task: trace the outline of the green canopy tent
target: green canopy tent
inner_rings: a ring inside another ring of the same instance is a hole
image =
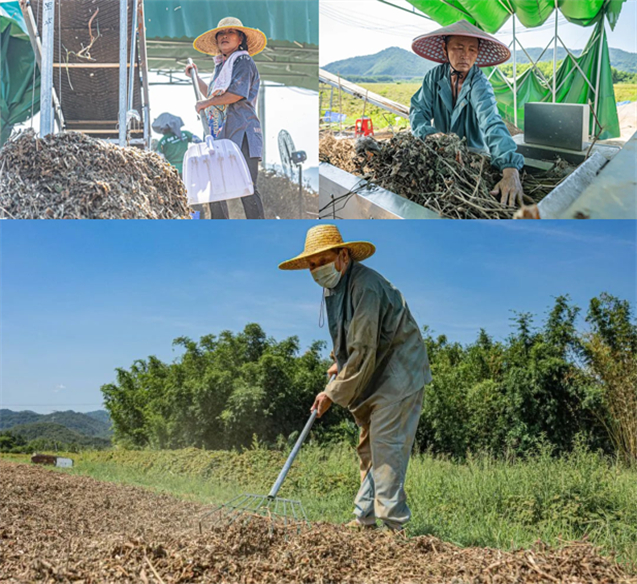
[[[509,19],[513,17],[513,35],[512,50],[514,57],[514,75],[511,81],[497,68],[485,70],[493,85],[501,114],[510,122],[524,129],[524,104],[528,102],[590,103],[602,129],[596,125],[595,116],[591,113],[590,132],[602,139],[618,137],[620,132],[613,86],[609,53],[604,20],[614,29],[625,0],[489,0],[408,0],[414,7],[443,26],[465,19],[489,33],[496,33]],[[552,41],[553,47],[554,75],[548,80],[535,65],[518,77],[516,73],[516,53],[518,47],[525,51],[515,33],[516,18],[525,28],[534,28],[542,25],[553,15],[555,19],[555,35]],[[570,22],[584,27],[595,26],[592,35],[585,49],[579,57],[575,57],[561,41],[558,31],[558,11]],[[567,50],[567,57],[558,68],[556,59],[558,41]]]
[[[205,31],[216,27],[219,21],[226,16],[238,17],[245,26],[261,29],[267,35],[268,47],[254,58],[262,80],[318,91],[318,0],[224,0],[145,0],[144,5],[149,70],[165,74],[172,80],[171,72],[182,72],[189,57],[197,61],[200,71],[210,73],[214,70],[213,59],[198,52],[192,47],[193,40]]]
[[[18,1],[6,2],[0,1],[0,146],[4,143],[10,135],[14,125],[24,121],[39,111],[39,92],[40,86],[39,71],[36,72],[35,86],[33,83],[35,60]]]
[[[148,69],[161,75],[170,83],[190,83],[182,77],[172,76],[176,72],[182,73],[189,57],[195,58],[201,72],[210,73],[215,69],[212,58],[195,51],[192,45],[193,40],[205,31],[215,27],[221,19],[227,16],[237,17],[247,26],[261,29],[268,37],[268,47],[254,58],[263,81],[318,91],[318,0],[244,0],[240,2],[221,0],[144,0],[144,22],[146,30],[147,62]],[[0,80],[0,108],[2,115],[2,142],[9,136],[13,124],[23,121],[31,115],[34,57],[18,0],[0,0],[0,32],[2,36],[2,76]],[[102,26],[102,36],[112,43],[114,31],[116,43],[118,37],[111,21]],[[35,101],[33,114],[39,110],[40,70],[35,70]],[[105,13],[103,9],[96,19],[97,28]],[[67,106],[71,97],[67,88],[66,95]],[[74,71],[75,76],[87,70],[79,69]]]

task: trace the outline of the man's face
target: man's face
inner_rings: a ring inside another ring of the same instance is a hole
[[[225,55],[227,55],[235,51],[241,43],[241,37],[238,31],[231,29],[225,29],[216,34],[217,44],[221,52]]]
[[[308,260],[310,272],[317,268],[335,261],[335,267],[339,272],[343,272],[349,261],[349,250],[345,249],[340,250],[329,250],[316,255]]]
[[[453,36],[447,40],[446,47],[443,43],[443,49],[454,69],[466,75],[477,60],[479,48],[479,42],[477,38],[458,36]]]

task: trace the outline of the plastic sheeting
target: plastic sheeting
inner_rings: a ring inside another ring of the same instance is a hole
[[[31,46],[18,1],[0,2],[0,146],[8,139],[14,125],[24,121],[31,116],[31,109],[33,104],[33,115],[39,111],[39,92],[40,86],[39,71],[36,72],[35,95],[32,90],[33,75],[35,64],[34,54]]]
[[[514,13],[524,27],[533,28],[544,24],[553,13],[555,9],[556,0],[408,0],[409,3],[444,26],[454,23],[463,18],[490,33],[496,33]],[[618,19],[625,0],[557,0],[558,9],[568,21],[581,26],[591,26],[606,17],[613,29]]]

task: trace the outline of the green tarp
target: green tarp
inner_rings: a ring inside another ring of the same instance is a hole
[[[212,73],[214,69],[212,58],[204,56],[192,47],[193,40],[207,30],[214,28],[223,17],[232,16],[241,20],[244,25],[262,30],[268,39],[268,48],[254,58],[262,80],[318,91],[318,0],[244,0],[240,1],[214,0],[145,0],[146,34],[148,50],[148,66],[150,71],[182,71],[188,58],[195,60],[201,73]]]
[[[556,103],[570,103],[595,104],[595,94],[591,87],[596,88],[598,69],[601,69],[598,101],[597,116],[603,129],[598,139],[606,139],[620,136],[620,132],[613,86],[609,53],[604,24],[605,17],[613,29],[616,24],[625,0],[557,0],[558,9],[569,22],[582,26],[596,25],[585,51],[575,61],[588,79],[589,85],[570,57],[566,58],[556,73],[556,87],[562,86],[556,94]],[[444,26],[464,19],[492,34],[498,31],[514,13],[524,27],[533,28],[544,24],[554,13],[556,0],[408,0],[414,7]],[[534,68],[530,68],[517,78],[518,127],[524,129],[524,104],[528,102],[552,101],[552,77],[545,81]],[[514,124],[514,102],[513,91],[505,81],[502,73],[498,69],[491,78],[499,108],[504,118]],[[590,132],[596,136],[600,131],[591,113]]]
[[[620,130],[610,66],[603,66],[610,61],[603,23],[600,20],[587,46],[579,57],[575,59],[579,69],[575,65],[571,57],[566,58],[556,72],[556,103],[590,103],[592,112],[595,102],[595,94],[589,85],[596,86],[600,50],[602,65],[601,69],[597,115],[603,129],[601,133],[592,115],[589,130],[591,135],[598,135],[601,140],[620,136]],[[524,128],[524,104],[528,102],[552,102],[552,84],[546,85],[537,72],[530,68],[517,78],[518,112],[518,127]],[[491,79],[500,112],[504,118],[513,123],[514,119],[514,108],[513,93],[500,70],[496,69]],[[486,68],[484,73],[489,75],[490,69]]]
[[[9,136],[14,125],[24,121],[31,116],[32,101],[34,114],[39,111],[39,70],[36,75],[35,96],[32,91],[34,60],[34,56],[18,2],[0,2],[0,146],[4,143]]]
[[[543,25],[554,12],[555,0],[407,0],[416,8],[444,26],[454,23],[463,18],[490,33],[496,33],[514,13],[524,27],[533,28]],[[627,0],[557,0],[558,9],[568,21],[581,26],[590,26],[606,16],[613,29],[617,21],[623,4]]]
[[[226,16],[232,16],[240,19],[244,26],[261,29],[269,39],[307,44],[318,45],[318,0],[171,0],[145,0],[144,7],[146,18],[146,39],[193,39],[207,30],[216,27],[218,22]]]

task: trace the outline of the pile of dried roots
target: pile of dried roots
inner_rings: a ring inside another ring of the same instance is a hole
[[[337,139],[330,133],[324,133],[320,135],[319,146],[319,158],[320,162],[326,162],[351,173],[358,173],[358,166],[355,160],[355,148],[353,139]]]
[[[31,129],[6,142],[0,153],[0,217],[22,219],[154,219],[187,218],[189,213],[185,188],[176,169],[155,153],[134,148],[124,148],[74,132],[62,133],[39,139]]]
[[[556,549],[542,545],[510,552],[486,548],[462,548],[429,536],[409,538],[380,531],[360,532],[338,525],[319,523],[300,533],[270,526],[267,520],[254,518],[249,524],[238,521],[228,527],[219,525],[200,534],[196,522],[205,507],[137,488],[0,460],[0,582],[111,582],[176,583],[180,582],[311,583],[505,583],[522,582],[530,584],[543,582],[637,584],[637,578],[587,542],[573,542]]]
[[[321,139],[321,160],[362,176],[370,182],[405,197],[430,209],[447,218],[468,219],[510,219],[515,215],[515,209],[501,204],[491,192],[501,178],[501,173],[491,166],[486,156],[468,151],[466,140],[452,134],[430,136],[424,141],[417,139],[409,132],[402,132],[385,141],[378,141],[370,137],[346,141],[327,136]],[[532,205],[537,203],[560,183],[573,169],[561,163],[548,173],[533,175],[523,172],[522,179],[526,204]]]
[[[266,219],[313,219],[317,218],[318,200],[318,194],[304,184],[301,196],[298,182],[293,181],[287,176],[272,170],[264,170],[259,172],[257,180],[257,186],[263,202]]]

